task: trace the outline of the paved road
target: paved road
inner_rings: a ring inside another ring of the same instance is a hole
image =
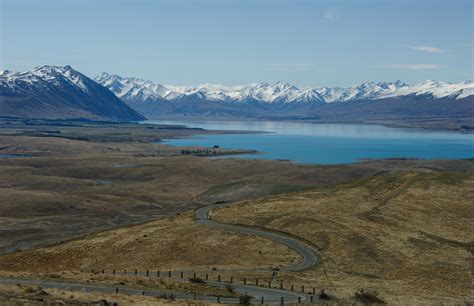
[[[262,296],[266,304],[280,304],[283,296],[283,302],[286,303],[308,302],[309,295],[286,291],[277,289],[249,286],[233,284],[236,293],[247,294],[253,297],[252,303],[260,303]],[[29,285],[40,286],[43,288],[54,288],[73,291],[90,292],[115,293],[116,287],[94,284],[87,284],[71,282],[64,282],[48,280],[23,279],[19,278],[0,278],[0,284],[7,285]],[[165,294],[172,294],[178,299],[186,299],[190,300],[194,299],[212,302],[217,302],[218,297],[214,296],[200,295],[195,297],[190,293],[178,293],[165,290],[147,289],[139,289],[120,286],[117,292],[134,295],[157,296],[161,296]],[[220,303],[239,303],[238,298],[224,297],[220,297]],[[209,281],[208,284],[214,286],[223,288],[228,284],[220,282]]]
[[[209,212],[211,209],[228,205],[224,204],[216,204],[200,208],[196,210],[196,222],[205,225],[220,229],[249,235],[253,235],[273,240],[289,247],[302,255],[303,259],[300,263],[288,267],[280,268],[280,270],[292,272],[303,271],[314,267],[318,261],[316,256],[311,248],[303,242],[289,236],[283,234],[247,227],[220,223],[209,219]],[[283,303],[288,303],[309,302],[310,295],[277,289],[235,284],[231,284],[237,294],[247,294],[253,297],[252,303],[261,303],[262,296],[265,304],[280,304],[283,298]],[[0,284],[11,285],[19,284],[28,285],[36,285],[45,288],[55,288],[74,291],[93,292],[114,293],[117,288],[104,285],[88,284],[69,282],[64,282],[49,280],[21,279],[17,278],[0,278]],[[136,295],[142,295],[153,296],[159,296],[172,293],[178,299],[195,299],[212,302],[217,302],[217,296],[212,296],[202,295],[194,297],[192,293],[180,293],[163,290],[143,289],[132,288],[120,286],[118,292]],[[207,284],[218,287],[225,288],[229,283],[213,281],[206,281]],[[238,298],[223,298],[219,298],[221,303],[238,303]]]
[[[318,261],[317,257],[311,248],[303,242],[289,236],[282,234],[258,229],[235,225],[221,223],[214,221],[209,218],[209,211],[214,208],[222,207],[228,205],[224,203],[222,204],[216,204],[203,207],[196,210],[196,223],[203,224],[216,228],[251,235],[267,238],[287,246],[294,250],[303,256],[303,261],[295,265],[282,268],[280,270],[292,272],[297,272],[306,270],[315,267]]]

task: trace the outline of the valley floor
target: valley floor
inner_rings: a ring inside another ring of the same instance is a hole
[[[332,302],[352,305],[354,293],[362,290],[393,304],[443,303],[448,304],[472,303],[472,237],[469,223],[474,211],[474,160],[448,161],[390,160],[331,166],[305,166],[286,162],[262,160],[210,159],[182,154],[181,149],[159,144],[151,144],[147,140],[171,135],[172,129],[154,130],[143,127],[53,127],[63,134],[79,138],[44,137],[46,127],[30,126],[26,135],[23,127],[0,130],[0,154],[24,154],[23,158],[0,158],[0,246],[5,254],[0,256],[0,277],[15,277],[154,288],[164,287],[179,291],[219,294],[214,287],[186,281],[194,272],[201,278],[233,280],[266,286],[271,279],[271,268],[282,268],[272,285],[297,290],[304,286],[305,292],[324,289]],[[283,268],[300,262],[301,255],[278,242],[250,235],[217,229],[196,223],[193,209],[222,201],[226,204],[209,212],[212,220],[286,234],[310,246],[320,259],[317,267],[301,272],[285,272]],[[33,299],[40,289],[7,286],[0,288],[0,300]],[[172,279],[148,278],[143,274],[111,275],[113,271],[147,271],[174,271]],[[71,300],[91,301],[101,296],[80,296],[66,291]],[[121,297],[126,305],[131,300],[140,301],[141,297]],[[49,298],[60,293],[48,289]],[[157,302],[144,298],[143,302]]]

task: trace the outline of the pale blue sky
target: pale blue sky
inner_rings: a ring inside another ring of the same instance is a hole
[[[1,48],[0,67],[21,72],[41,64],[68,65],[92,77],[103,71],[148,79],[164,84],[193,85],[204,83],[216,83],[229,85],[256,82],[286,81],[301,86],[346,86],[368,81],[387,81],[399,79],[411,83],[427,79],[458,81],[473,79],[473,0],[366,1],[232,0],[105,1],[95,0],[0,0],[1,20]]]

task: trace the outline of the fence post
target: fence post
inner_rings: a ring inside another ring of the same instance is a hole
[[[301,303],[301,296],[298,296],[298,303]]]
[[[256,282],[256,286],[259,286],[258,279],[257,277]]]
[[[304,285],[302,285],[301,289],[302,287],[301,292],[304,293]]]
[[[184,275],[183,276],[183,272],[182,273],[181,271],[180,276],[182,279]]]
[[[264,297],[262,295],[261,300],[261,304],[264,304]]]
[[[220,295],[218,295],[217,298],[217,303],[220,303]]]
[[[243,281],[244,285],[246,285],[246,278],[244,278]]]
[[[138,272],[135,268],[135,274],[136,276]]]
[[[268,281],[268,287],[271,288],[271,281]]]
[[[123,274],[126,275],[126,271],[125,269]]]
[[[233,276],[231,276],[230,279],[230,283],[233,283]]]
[[[194,271],[193,276],[193,278],[196,279],[197,277],[196,278],[196,273]]]
[[[106,271],[102,270],[102,274],[106,273],[104,272]]]
[[[313,296],[315,293],[315,287],[313,287]]]
[[[168,274],[169,277],[171,277],[171,271],[169,271]]]
[[[313,303],[314,297],[312,294],[310,297],[310,302]]]
[[[119,289],[117,287],[115,290],[115,293],[118,293]]]
[[[283,282],[280,282],[280,289],[283,289]]]
[[[206,272],[206,276],[205,277],[207,281],[208,279],[208,274]]]
[[[115,268],[113,271],[113,275],[115,275]]]
[[[145,295],[145,291],[142,291],[142,295]]]
[[[221,280],[221,277],[219,273],[218,275],[218,282],[222,281]]]
[[[294,291],[294,285],[292,283],[291,287],[291,291]]]
[[[281,305],[284,305],[284,297],[281,297]]]
[[[161,271],[157,270],[157,277],[160,277],[160,272]]]
[[[148,278],[149,274],[149,270],[146,270],[146,275]]]

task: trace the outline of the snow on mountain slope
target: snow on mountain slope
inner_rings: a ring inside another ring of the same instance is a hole
[[[182,96],[187,96],[199,93],[206,99],[210,101],[244,102],[249,100],[268,103],[279,102],[290,102],[303,99],[308,100],[316,99],[321,100],[318,93],[313,90],[302,90],[293,85],[283,82],[278,82],[274,84],[262,83],[256,83],[246,86],[226,86],[210,84],[206,84],[190,87],[155,84],[151,82],[135,78],[127,78],[102,72],[95,80],[112,91],[120,98],[128,102],[137,101],[163,100],[162,99],[170,101]]]
[[[63,66],[65,67],[42,65],[44,66],[39,66],[29,71],[24,72],[14,73],[7,71],[1,74],[2,79],[0,79],[2,85],[13,91],[18,90],[35,89],[36,87],[61,86],[68,84],[79,88],[86,93],[88,89],[84,82],[85,76],[74,70],[69,66]]]
[[[460,99],[474,94],[474,81],[469,81],[458,83],[452,83],[437,81],[428,80],[412,86],[403,87],[396,91],[392,93],[385,93],[380,97],[390,97],[410,95],[412,94],[417,95],[422,95],[427,94],[437,99],[441,98],[450,97]]]
[[[322,87],[315,90],[323,97],[326,103],[335,102],[340,102],[356,100],[369,99],[375,99],[383,97],[386,94],[394,94],[400,90],[404,88],[408,88],[408,85],[399,81],[394,82],[385,82],[377,83],[369,82],[359,85],[346,88],[336,87],[332,88],[326,87]]]
[[[242,103],[250,102],[271,103],[321,103],[342,102],[360,100],[371,100],[412,95],[428,95],[435,99],[450,97],[457,99],[474,95],[474,81],[469,81],[455,84],[444,82],[427,81],[414,85],[409,85],[400,81],[375,83],[369,82],[345,88],[340,87],[300,88],[285,82],[277,82],[272,84],[264,83],[255,83],[245,86],[226,86],[210,84],[206,84],[190,87],[157,84],[136,78],[129,78],[103,73],[97,77],[96,81],[108,88],[120,98],[128,102],[158,101],[163,100],[171,101],[179,99],[184,96],[188,96],[199,93],[206,101],[216,101]]]
[[[9,70],[1,69],[0,67],[0,77],[2,77],[7,76],[10,72]]]
[[[143,116],[136,112],[105,87],[68,66],[53,66],[43,65],[29,71],[16,73],[4,72],[0,75],[0,115],[22,117],[53,118],[89,118],[125,121],[144,120]]]

